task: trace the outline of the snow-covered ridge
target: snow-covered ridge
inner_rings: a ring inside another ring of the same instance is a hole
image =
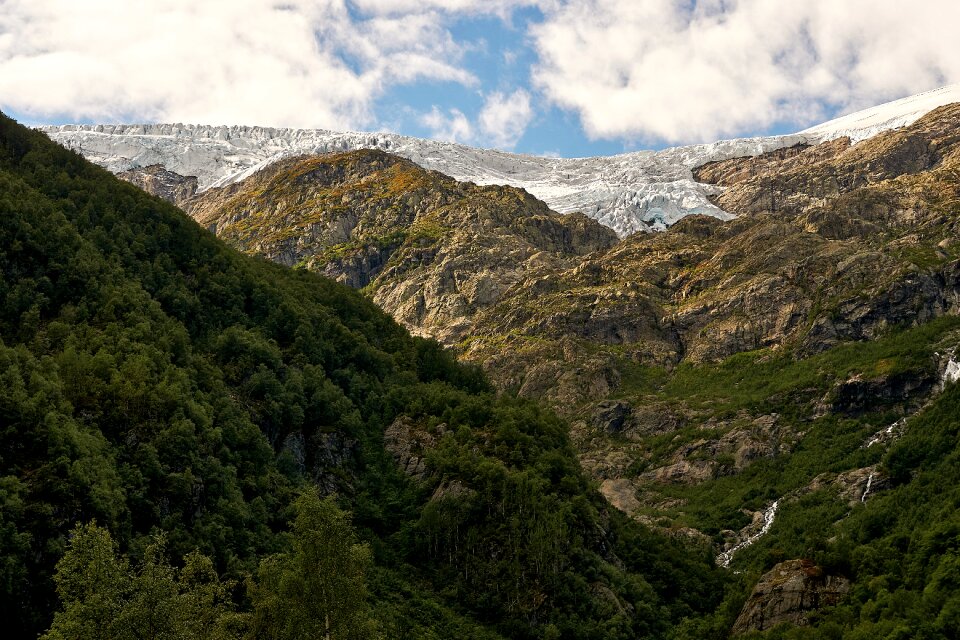
[[[707,162],[757,154],[800,143],[815,143],[847,135],[858,141],[884,130],[909,124],[939,105],[960,101],[960,85],[954,85],[840,118],[794,135],[739,139],[653,151],[642,151],[606,157],[559,159],[502,152],[385,133],[362,133],[232,126],[213,127],[176,124],[136,125],[65,125],[40,128],[56,141],[114,172],[158,163],[179,174],[197,176],[201,190],[238,181],[275,161],[293,155],[375,148],[391,152],[460,180],[484,184],[507,184],[525,189],[561,213],[580,211],[617,231],[622,237],[638,231],[664,228],[687,215],[701,213],[724,219],[732,217],[710,203],[709,198],[717,188],[695,182],[690,170]]]
[[[960,101],[960,84],[954,84],[853,113],[804,130],[799,134],[813,136],[821,140],[825,140],[848,136],[854,144],[884,131],[907,126],[938,107]]]

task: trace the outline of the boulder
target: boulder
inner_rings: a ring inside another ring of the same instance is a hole
[[[808,560],[797,559],[782,562],[762,576],[744,606],[733,627],[732,634],[742,634],[753,631],[763,631],[784,623],[801,626],[809,623],[809,614],[822,608],[837,604],[850,590],[850,581],[844,577],[826,574],[823,569]]]

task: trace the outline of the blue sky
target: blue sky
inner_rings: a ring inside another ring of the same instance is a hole
[[[99,0],[0,0],[0,108],[25,123],[178,122],[389,131],[527,153],[569,156],[599,155],[740,136],[793,132],[842,113],[960,81],[960,59],[952,30],[960,20],[960,4],[952,0],[923,0],[906,13],[896,0],[806,0],[802,3],[777,3],[764,0],[271,0],[160,0],[151,3]]]
[[[636,147],[620,140],[588,139],[581,127],[575,112],[558,108],[531,89],[531,68],[538,60],[528,36],[530,27],[543,21],[544,17],[540,10],[534,7],[516,10],[507,22],[495,16],[467,16],[451,24],[450,32],[457,41],[475,44],[465,56],[466,67],[478,77],[483,88],[508,93],[521,88],[530,92],[535,115],[516,144],[514,150],[523,153],[559,155],[567,157],[616,154]],[[393,114],[409,110],[419,113],[429,111],[435,104],[443,109],[456,108],[474,120],[485,102],[481,90],[449,82],[427,82],[393,88],[377,108],[380,122],[389,122]],[[434,132],[415,117],[408,117],[398,128],[398,132],[419,137],[432,137]]]

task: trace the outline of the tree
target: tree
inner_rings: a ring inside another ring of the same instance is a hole
[[[231,612],[228,583],[221,582],[209,559],[197,553],[189,554],[181,571],[170,565],[165,556],[165,539],[158,535],[147,548],[143,562],[133,568],[127,558],[119,555],[109,531],[91,523],[75,527],[67,552],[57,565],[55,583],[64,608],[55,614],[54,623],[43,640],[59,640],[96,638],[100,640],[224,640],[237,635],[238,618]]]
[[[102,640],[113,640],[123,637],[117,623],[132,586],[128,562],[118,559],[115,545],[108,531],[92,523],[77,526],[73,531],[67,552],[57,564],[55,578],[56,590],[63,604],[63,610],[56,613],[52,627],[44,637],[45,640],[64,640],[78,638],[98,638]]]
[[[321,500],[315,489],[308,489],[295,502],[296,517],[293,523],[293,548],[291,552],[270,557],[260,564],[257,583],[251,583],[251,595],[254,607],[251,637],[275,640],[292,640],[322,638],[329,640],[365,639],[375,637],[375,632],[367,597],[365,574],[373,559],[368,545],[358,543],[348,514],[338,507],[332,496]]]

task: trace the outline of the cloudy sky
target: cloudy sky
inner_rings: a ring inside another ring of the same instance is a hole
[[[25,123],[176,122],[207,124],[242,124],[389,131],[538,154],[594,155],[746,135],[794,131],[842,113],[960,81],[960,2],[953,0],[881,0],[0,0],[0,109]]]

